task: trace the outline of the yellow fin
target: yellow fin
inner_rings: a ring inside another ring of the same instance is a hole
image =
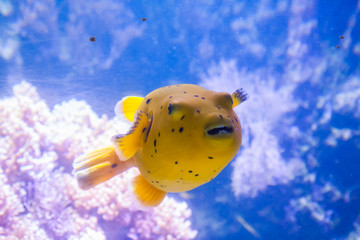
[[[146,134],[149,126],[150,125],[148,119],[144,113],[143,112],[139,112],[137,116],[136,120],[128,133],[124,135],[120,134],[121,135],[116,135],[112,138],[113,144],[114,142],[116,152],[118,156],[121,161],[124,161],[132,157],[137,151],[140,147],[141,143],[141,135]]]
[[[75,159],[73,164],[74,172],[76,178],[78,182],[79,187],[85,190],[97,185],[108,180],[118,174],[128,169],[134,165],[134,160],[129,160],[125,162],[120,162],[113,146],[97,150],[81,156]]]
[[[236,107],[236,106],[245,101],[248,99],[248,95],[244,92],[242,88],[238,89],[232,94],[233,103],[232,108]]]
[[[114,110],[117,117],[121,119],[122,118],[124,118],[132,122],[134,119],[136,112],[138,109],[140,104],[143,100],[144,98],[141,97],[129,96],[121,99],[116,105]]]
[[[134,179],[133,183],[134,189],[134,193],[137,198],[143,206],[148,207],[153,207],[158,205],[162,202],[165,197],[167,193],[156,188],[145,180],[145,178],[140,174]]]

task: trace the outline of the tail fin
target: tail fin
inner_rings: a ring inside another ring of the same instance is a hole
[[[121,173],[134,166],[134,160],[130,159],[126,161],[120,161],[115,151],[114,147],[110,146],[111,147],[102,148],[81,156],[75,159],[73,165],[75,176],[78,182],[80,188],[85,190],[93,187],[112,178],[113,177],[118,174]]]

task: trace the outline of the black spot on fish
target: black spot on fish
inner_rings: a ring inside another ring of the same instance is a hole
[[[212,159],[214,158],[210,156],[207,158]]]
[[[146,129],[147,128],[143,128],[142,133],[144,133]]]
[[[160,137],[160,132],[158,132],[158,137]]]
[[[221,105],[218,105],[217,108],[220,109],[221,107]]]
[[[150,171],[146,171],[149,173],[150,173]]]
[[[180,178],[180,180],[183,180],[183,178]]]
[[[190,173],[192,173],[192,170],[187,171]]]
[[[200,109],[198,107],[197,109],[197,113],[199,114],[200,113]]]
[[[194,95],[194,97],[200,97],[198,95]]]
[[[151,97],[150,99],[147,99],[146,104],[149,104],[150,100],[151,102]]]
[[[175,164],[178,164],[177,160],[176,162],[175,160]]]
[[[157,153],[157,149],[155,149],[155,153]]]
[[[156,183],[159,183],[157,180]]]
[[[154,183],[154,181],[150,181],[153,183]]]
[[[174,129],[172,129],[172,132],[174,132]]]
[[[229,118],[230,118],[230,115],[226,116]]]
[[[220,113],[219,116],[222,120],[223,118],[223,117]]]
[[[172,98],[172,96],[169,96],[169,98]]]
[[[185,116],[186,115],[183,115],[180,120],[183,120]]]
[[[201,97],[201,99],[205,100],[205,97]]]
[[[160,109],[162,109],[162,105],[161,104]]]
[[[156,138],[154,141],[154,147],[156,147]]]
[[[195,176],[199,176],[199,174],[195,174]]]
[[[113,164],[112,164],[111,168],[116,168],[117,166],[117,164],[115,163]]]
[[[184,93],[187,93],[185,90]]]
[[[234,118],[237,123],[238,123],[238,121],[236,117]]]
[[[171,103],[170,103],[168,107],[168,114],[170,115],[173,109]]]
[[[153,157],[152,153],[151,156],[152,157]]]
[[[231,119],[232,123],[234,123],[233,119],[232,121]]]
[[[180,127],[179,132],[180,134],[183,130],[183,127]]]

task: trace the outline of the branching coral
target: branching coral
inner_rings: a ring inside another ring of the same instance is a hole
[[[211,67],[207,74],[203,76],[203,85],[207,88],[231,92],[236,89],[230,89],[231,85],[235,88],[243,87],[250,97],[248,101],[240,105],[236,110],[242,123],[243,129],[243,140],[241,149],[239,154],[233,162],[232,186],[235,196],[241,196],[239,195],[254,197],[262,190],[266,189],[267,186],[287,183],[297,176],[306,172],[304,164],[298,159],[294,158],[288,161],[283,158],[282,154],[283,150],[280,146],[279,141],[279,137],[286,132],[280,126],[288,124],[289,119],[285,118],[286,114],[296,109],[297,104],[292,97],[293,85],[289,84],[282,87],[276,87],[274,77],[270,76],[266,70],[260,70],[250,73],[245,70],[238,70],[235,61],[227,61],[221,60],[219,65]],[[294,127],[285,134],[292,134],[293,139],[297,137],[298,128]],[[277,136],[273,133],[277,131]]]
[[[197,232],[191,229],[191,224],[189,219],[191,212],[186,203],[179,203],[168,196],[159,207],[151,209],[139,209],[133,200],[131,185],[132,178],[138,173],[137,169],[132,169],[117,177],[88,191],[83,191],[79,189],[71,172],[71,165],[74,158],[80,154],[92,148],[96,148],[107,144],[112,135],[127,131],[127,124],[113,120],[108,120],[106,116],[98,117],[85,102],[73,100],[56,105],[52,111],[41,98],[34,87],[27,82],[14,86],[14,96],[0,101],[0,118],[7,120],[0,123],[0,183],[2,187],[0,193],[0,239],[45,239],[109,239],[121,235],[133,239],[194,239]],[[105,229],[113,229],[111,233]]]

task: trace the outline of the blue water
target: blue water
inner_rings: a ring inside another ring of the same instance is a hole
[[[13,96],[12,87],[22,81],[32,84],[50,107],[72,99],[85,100],[98,115],[106,114],[110,119],[114,117],[113,107],[122,97],[130,95],[144,96],[154,89],[171,84],[188,83],[198,84],[213,90],[230,92],[242,87],[248,92],[250,99],[239,106],[238,114],[244,130],[244,142],[234,162],[249,161],[250,165],[229,164],[213,181],[189,192],[189,195],[169,194],[173,198],[187,203],[192,212],[191,228],[198,231],[197,239],[360,239],[360,25],[360,1],[353,0],[339,1],[301,1],[165,1],[160,2],[103,0],[99,1],[57,1],[53,0],[25,1],[0,0],[0,101]],[[115,221],[104,221],[94,208],[85,213],[96,217],[107,239],[129,239],[128,228]],[[68,239],[69,234],[59,235],[45,222],[39,227],[46,230],[48,239]],[[239,188],[237,194],[234,186],[235,176],[247,173],[248,177],[242,179],[237,185],[247,184],[254,193]],[[275,146],[257,140],[268,136],[276,140]],[[0,227],[11,229],[3,215],[0,219]],[[294,167],[290,162],[294,159],[304,167]],[[280,155],[265,154],[267,148]],[[31,178],[17,182],[33,183]],[[0,231],[0,235],[8,236],[12,233]],[[96,42],[88,41],[91,36],[96,36]],[[5,139],[4,124],[0,136]],[[1,166],[5,172],[4,154]],[[263,180],[270,174],[274,180]],[[70,173],[69,166],[65,166],[65,172]],[[338,130],[349,135],[336,134]],[[239,221],[238,215],[247,222]],[[235,165],[240,166],[237,173]],[[17,213],[21,217],[25,212]]]

